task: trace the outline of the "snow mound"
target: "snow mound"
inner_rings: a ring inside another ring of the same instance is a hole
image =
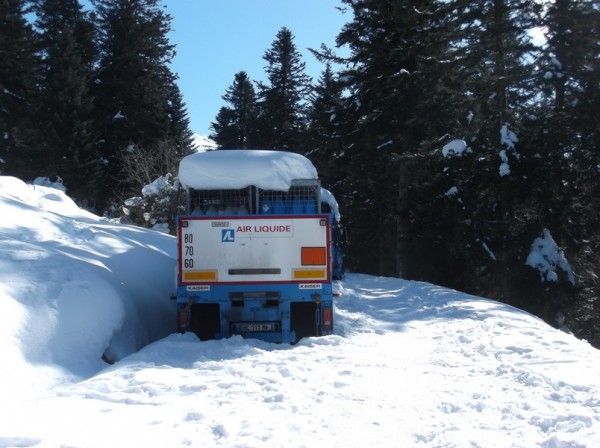
[[[12,177],[0,176],[0,298],[2,302],[0,340],[11,341],[9,352],[0,359],[0,369],[11,381],[0,381],[0,391],[13,389],[15,383],[51,384],[75,377],[88,377],[106,366],[101,357],[118,360],[136,351],[141,347],[170,333],[174,327],[175,318],[173,306],[169,300],[173,287],[175,248],[174,238],[138,228],[113,223],[80,209],[62,190],[36,185],[28,185]],[[35,381],[40,371],[47,372]]]
[[[220,150],[197,153],[187,156],[180,162],[179,173],[179,180],[184,186],[196,189],[240,189],[253,185],[262,189],[269,190],[288,191],[293,179],[318,179],[317,171],[310,161],[301,155],[282,151],[252,150]]]

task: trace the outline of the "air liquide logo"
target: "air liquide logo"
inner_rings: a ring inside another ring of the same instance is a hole
[[[235,240],[235,230],[233,229],[223,229],[222,228],[221,233],[222,242],[234,242]]]
[[[266,238],[279,238],[286,237],[288,238],[293,237],[294,234],[292,221],[288,220],[263,220],[265,221],[256,222],[250,225],[242,223],[234,227],[236,238],[251,238],[255,237]]]

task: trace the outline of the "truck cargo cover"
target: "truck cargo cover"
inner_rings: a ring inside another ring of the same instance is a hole
[[[293,179],[318,179],[317,171],[311,162],[303,156],[295,153],[280,151],[254,150],[219,150],[192,154],[182,159],[180,163],[179,174],[179,180],[185,187],[197,189],[240,189],[252,185],[267,190],[289,191]]]

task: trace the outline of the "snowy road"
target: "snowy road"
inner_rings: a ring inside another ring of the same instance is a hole
[[[20,405],[0,426],[0,446],[50,446],[104,447],[109,446],[314,446],[318,443],[344,447],[363,446],[490,447],[592,447],[600,445],[600,354],[589,346],[520,311],[492,301],[471,297],[427,284],[350,274],[339,286],[343,293],[336,306],[337,335],[304,341],[294,347],[237,338],[199,343],[193,335],[170,335],[87,380],[57,387],[45,396]]]

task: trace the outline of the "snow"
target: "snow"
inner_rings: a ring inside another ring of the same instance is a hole
[[[114,121],[124,119],[127,117],[124,115],[123,115],[121,111],[119,111],[113,116],[112,120]]]
[[[510,174],[510,167],[508,161],[508,156],[506,150],[501,150],[499,153],[500,158],[502,161],[499,168],[499,175],[502,176],[506,176]]]
[[[339,210],[339,206],[333,194],[328,190],[322,187],[321,187],[320,191],[321,197],[321,201],[326,203],[330,206],[331,210],[334,215],[336,221],[340,223],[341,215]]]
[[[464,140],[454,140],[444,146],[442,150],[443,156],[447,158],[452,157],[460,157],[466,152],[470,152],[470,149]]]
[[[518,141],[518,139],[516,135],[513,131],[509,129],[508,125],[504,124],[501,128],[500,132],[501,138],[501,143],[511,149],[514,149],[515,145]]]
[[[252,150],[222,150],[197,153],[187,156],[180,162],[179,173],[179,180],[184,186],[196,189],[240,189],[252,185],[267,190],[289,191],[293,179],[318,179],[317,171],[310,161],[301,155],[282,151]]]
[[[216,149],[218,146],[215,141],[206,136],[201,135],[196,133],[194,133],[192,137],[193,141],[193,146],[196,148],[197,152],[201,152]]]
[[[1,176],[0,181],[0,295],[3,308],[0,312],[5,324],[0,326],[0,337],[12,354],[3,356],[0,365],[3,379],[0,383],[0,393],[10,392],[16,385],[24,394],[30,390],[50,386],[63,377],[87,378],[104,366],[100,359],[103,354],[112,359],[119,359],[132,353],[141,347],[168,334],[172,328],[168,316],[176,316],[168,299],[173,289],[174,255],[173,238],[131,227],[115,224],[80,209],[63,191],[43,186],[27,185],[14,178]]]
[[[458,189],[456,186],[452,186],[445,194],[445,196],[450,197],[452,197],[458,194]]]
[[[389,140],[377,146],[377,150],[382,149],[393,144],[393,140]]]
[[[163,192],[171,190],[173,188],[170,174],[156,178],[151,184],[145,185],[142,189],[142,194],[145,196],[155,196],[159,195]]]
[[[500,132],[500,138],[501,144],[505,146],[507,149],[502,149],[499,153],[500,158],[502,162],[499,167],[499,174],[501,177],[510,175],[510,168],[508,154],[507,150],[510,150],[513,155],[517,160],[520,158],[520,154],[515,150],[515,144],[519,141],[516,135],[506,124],[501,127]]]
[[[233,337],[226,340],[199,342],[194,335],[173,333],[175,315],[169,295],[173,289],[175,238],[153,231],[117,224],[80,210],[61,190],[27,185],[11,177],[0,177],[0,340],[3,344],[0,365],[0,398],[3,404],[0,422],[0,447],[196,446],[200,447],[309,446],[360,447],[600,447],[600,352],[569,334],[552,328],[539,319],[505,304],[425,283],[353,274],[336,283],[335,330],[332,336],[304,339],[295,347]],[[111,366],[101,360],[102,354],[116,362]]]
[[[493,261],[496,261],[497,259],[494,253],[485,242],[482,242],[482,245],[484,249],[488,254]]]
[[[572,268],[565,257],[563,252],[559,248],[548,229],[544,229],[542,235],[536,238],[532,244],[530,252],[526,260],[526,265],[538,270],[543,281],[557,282],[558,278],[557,269],[561,269],[566,274],[568,279],[571,284],[575,285],[575,276]]]
[[[34,185],[49,187],[60,190],[64,192],[66,192],[66,188],[62,182],[62,180],[60,177],[55,181],[51,181],[49,178],[45,177],[38,177],[34,179],[33,184]]]
[[[499,175],[503,177],[510,174],[510,170],[509,159],[507,150],[510,150],[515,158],[519,159],[520,155],[515,149],[515,145],[518,141],[516,134],[510,129],[508,125],[504,124],[500,130],[500,141],[506,148],[499,151],[499,154],[501,161],[499,168]],[[471,153],[472,149],[467,144],[464,140],[456,139],[451,141],[442,148],[442,153],[445,158],[457,157],[461,157],[466,153]],[[471,112],[469,115],[469,121],[473,118]]]

